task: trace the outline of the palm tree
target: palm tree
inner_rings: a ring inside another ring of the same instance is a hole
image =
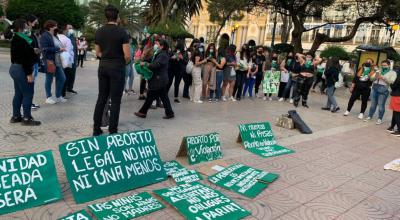
[[[93,1],[89,2],[89,13],[88,17],[89,23],[98,27],[105,23],[106,23],[106,19],[104,15],[104,11],[105,7],[109,4],[113,5],[119,9],[119,14],[123,26],[130,30],[139,30],[142,28],[140,20],[140,14],[143,9],[143,5],[140,0],[101,0],[97,1]]]

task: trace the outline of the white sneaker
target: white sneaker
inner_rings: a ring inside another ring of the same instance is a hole
[[[281,98],[277,101],[282,102],[284,101],[284,98]]]
[[[193,102],[197,104],[202,104],[204,102],[200,100],[196,101]]]
[[[67,102],[67,99],[63,98],[65,97],[61,97],[57,99],[57,102],[63,103]]]
[[[267,97],[264,96],[263,99],[265,102],[267,99]]]
[[[45,103],[48,104],[52,104],[50,105],[56,104],[56,102],[53,97],[50,97],[46,99]]]
[[[269,97],[269,101],[272,101],[274,99],[271,97]]]
[[[360,113],[358,117],[358,119],[362,120],[364,118],[364,114],[362,113]]]
[[[293,104],[294,100],[292,99],[290,99],[290,104]]]
[[[238,101],[233,97],[231,97],[230,100],[234,102]]]
[[[347,116],[351,113],[348,111],[347,111],[342,115]]]
[[[226,102],[227,100],[225,96],[223,96],[222,99],[222,101]]]
[[[379,125],[383,123],[384,122],[380,119],[378,119],[376,123],[376,125]]]
[[[368,117],[364,119],[364,122],[367,122],[371,120],[371,117]]]

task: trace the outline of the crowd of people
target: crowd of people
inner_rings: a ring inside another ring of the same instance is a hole
[[[334,113],[341,111],[335,97],[335,90],[343,84],[349,87],[351,94],[344,116],[348,116],[356,100],[361,99],[361,109],[358,118],[368,122],[373,118],[377,108],[379,108],[376,124],[382,124],[387,99],[391,94],[390,107],[393,111],[392,123],[388,131],[400,137],[400,77],[397,70],[398,66],[387,60],[376,63],[371,58],[360,64],[357,70],[349,63],[343,65],[337,57],[321,58],[311,53],[296,53],[289,51],[282,53],[271,51],[264,47],[245,44],[238,48],[234,45],[217,45],[213,43],[205,44],[203,39],[194,39],[187,49],[184,40],[178,40],[170,47],[166,35],[147,34],[145,39],[138,43],[123,27],[119,26],[118,9],[110,5],[104,10],[108,22],[95,33],[95,49],[99,62],[98,76],[99,93],[93,117],[94,121],[93,136],[102,135],[102,122],[105,111],[109,106],[109,134],[117,133],[121,100],[124,92],[129,95],[136,94],[133,88],[134,75],[140,75],[139,100],[145,100],[142,107],[134,114],[138,117],[146,118],[150,108],[164,107],[165,111],[164,119],[170,119],[175,117],[168,95],[173,84],[174,103],[181,103],[180,96],[181,83],[183,79],[182,97],[188,99],[195,104],[231,101],[235,102],[245,99],[261,98],[265,101],[277,100],[281,102],[287,101],[295,107],[301,106],[308,109],[309,91],[316,92],[317,85],[321,94],[326,94],[328,100],[322,109]],[[32,119],[31,112],[34,80],[40,60],[44,62],[46,77],[45,87],[46,91],[46,103],[53,104],[65,101],[66,92],[77,93],[73,90],[76,68],[83,58],[88,43],[75,39],[73,27],[67,24],[58,29],[57,22],[49,20],[43,25],[44,31],[38,40],[30,31],[37,23],[37,18],[33,16],[25,20],[19,19],[14,22],[15,35],[12,41],[10,74],[14,80],[16,94],[13,101],[14,112],[11,123],[21,122],[25,125],[37,125],[41,123]],[[276,93],[265,89],[265,84],[270,83],[270,79],[266,77],[266,72],[279,72],[279,80]],[[55,78],[55,97],[51,91],[51,86]],[[367,117],[364,116],[369,100],[371,104]],[[352,76],[351,86],[344,80]],[[20,112],[21,104],[24,112],[22,117]]]

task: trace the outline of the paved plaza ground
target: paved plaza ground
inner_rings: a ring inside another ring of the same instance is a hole
[[[147,129],[153,130],[161,157],[165,161],[174,159],[184,136],[215,132],[220,132],[224,159],[230,164],[238,162],[280,175],[279,179],[272,184],[254,199],[249,199],[218,187],[205,180],[201,182],[221,191],[251,212],[252,216],[246,219],[272,219],[289,220],[293,219],[316,220],[334,219],[349,220],[382,219],[400,219],[400,172],[388,171],[383,170],[383,166],[392,160],[400,157],[400,139],[386,133],[391,112],[387,112],[384,124],[377,126],[374,122],[366,123],[356,118],[361,103],[356,103],[353,113],[348,117],[341,116],[347,103],[348,93],[342,88],[338,93],[338,100],[342,109],[341,113],[334,114],[320,110],[327,97],[317,94],[311,94],[309,105],[310,109],[298,108],[298,112],[314,131],[312,135],[304,135],[295,130],[288,130],[272,126],[279,144],[297,151],[293,154],[264,159],[244,150],[236,142],[238,131],[237,125],[241,123],[268,121],[273,123],[278,116],[294,108],[289,103],[285,103],[246,99],[239,102],[192,104],[185,100],[180,104],[173,103],[176,118],[168,121],[162,119],[164,111],[160,109],[150,111],[147,119],[136,118],[133,114],[142,104],[136,95],[123,97],[120,119],[120,131]],[[44,75],[41,73],[36,86],[35,103],[41,104],[41,108],[32,115],[44,124],[38,127],[25,127],[9,124],[12,110],[11,103],[13,92],[13,83],[8,73],[9,63],[9,55],[0,55],[0,157],[6,157],[38,152],[51,149],[54,154],[58,177],[62,187],[64,199],[55,203],[1,216],[0,219],[55,219],[84,208],[89,204],[76,205],[73,199],[58,150],[58,144],[91,135],[92,116],[97,96],[97,62],[86,62],[84,68],[77,71],[76,90],[80,93],[70,97],[69,102],[50,106],[45,104]],[[141,219],[184,219],[177,211],[168,205],[165,209],[146,216]],[[98,203],[123,196],[133,192],[143,192],[175,185],[172,179],[163,182],[95,201]],[[135,89],[138,90],[138,78],[135,78]]]

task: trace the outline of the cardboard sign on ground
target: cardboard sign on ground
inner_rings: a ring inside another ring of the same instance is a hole
[[[266,188],[268,187],[268,184],[273,182],[278,178],[277,174],[267,172],[238,163],[224,169],[220,172],[208,177],[208,180],[216,185],[229,190],[240,194],[250,198],[255,198],[259,194]]]
[[[108,220],[112,219],[119,220],[127,220],[142,216],[165,208],[165,206],[147,192],[143,192],[138,194],[133,194],[129,196],[124,197],[106,202],[97,204],[89,205],[90,211],[95,215],[96,219],[101,220]]]
[[[229,164],[224,160],[215,160],[217,161],[212,161],[204,165],[197,168],[197,172],[198,171],[202,174],[208,176],[210,176],[221,171],[225,168],[229,166]]]
[[[164,163],[164,168],[166,172],[166,173],[168,176],[172,176],[172,174],[182,169],[184,169],[184,167],[178,162],[174,160],[170,160],[172,161],[168,161]]]
[[[85,210],[81,210],[81,211],[76,212],[66,216],[59,219],[57,220],[93,220],[93,219]]]
[[[294,153],[294,151],[286,148],[277,144],[276,140],[270,125],[268,122],[263,122],[259,123],[243,124],[239,125],[239,130],[240,132],[238,136],[237,142],[242,143],[245,149],[253,153],[265,158],[277,156],[287,154]]]
[[[172,174],[172,177],[177,184],[185,184],[199,181],[203,179],[199,173],[195,170],[191,170],[184,168],[182,169],[177,171]]]
[[[77,203],[83,203],[114,194],[141,187],[166,180],[166,174],[151,130],[144,130],[105,136],[92,137],[66,143],[59,146],[61,157],[65,168],[68,181],[74,198]]]
[[[218,191],[197,182],[193,183],[180,185],[174,187],[156,190],[153,192],[155,193],[174,207],[188,220],[234,220],[241,219],[252,214]]]
[[[61,189],[58,181],[53,156],[51,150],[43,152],[8,158],[0,158],[0,215],[17,211],[57,201],[61,199],[62,197]]]
[[[387,170],[400,171],[400,159],[395,159],[397,160],[394,160],[384,166],[384,169]]]
[[[217,132],[208,134],[193,136],[184,137],[177,155],[177,157],[186,157],[187,155],[189,165],[191,165],[214,160],[221,159],[222,157],[221,147],[219,135]]]

